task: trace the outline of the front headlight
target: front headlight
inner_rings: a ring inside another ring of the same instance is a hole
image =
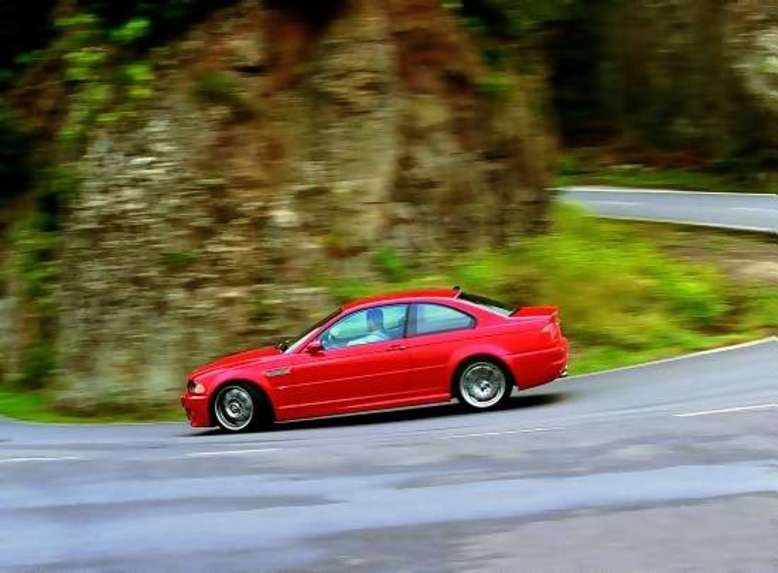
[[[187,386],[187,390],[190,394],[201,395],[205,393],[205,386],[199,383],[195,383],[193,380],[189,380]]]

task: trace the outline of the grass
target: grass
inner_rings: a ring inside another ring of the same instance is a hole
[[[460,284],[466,289],[520,305],[559,305],[563,326],[572,348],[571,373],[584,374],[756,339],[778,333],[778,281],[754,281],[726,272],[726,262],[738,268],[740,259],[750,253],[771,261],[771,245],[751,236],[745,238],[712,231],[673,226],[596,220],[574,206],[562,204],[554,208],[552,231],[547,235],[524,239],[507,248],[463,253],[457,256],[438,254],[413,262],[391,248],[376,249],[373,278],[333,276],[332,271],[311,272],[311,285],[326,287],[334,299],[342,301],[386,291]],[[0,390],[0,414],[13,418],[44,422],[81,422],[85,419],[56,412],[46,393],[24,393]],[[144,420],[181,420],[180,411],[172,404],[170,410],[123,414],[86,420],[92,422],[130,422]]]
[[[685,190],[728,192],[778,193],[778,175],[774,173],[764,173],[748,179],[740,179],[733,176],[702,169],[684,168],[657,168],[640,164],[618,165],[599,165],[594,161],[582,162],[570,154],[563,157],[560,163],[559,170],[554,182],[555,187],[562,187],[578,185],[598,185],[641,188],[657,188]]]
[[[48,423],[127,423],[149,421],[181,421],[182,415],[179,408],[171,406],[171,410],[164,410],[119,414],[112,414],[108,416],[92,416],[88,418],[62,413],[55,408],[53,402],[45,392],[39,391],[34,392],[6,389],[2,389],[0,393],[0,415],[10,418],[24,421]]]
[[[416,278],[403,281],[368,281],[319,276],[314,282],[329,289],[335,298],[346,300],[379,292],[412,288],[459,284],[468,290],[496,297],[518,305],[553,304],[560,306],[563,326],[573,348],[572,373],[579,374],[628,365],[741,342],[775,334],[778,327],[778,286],[747,283],[735,280],[709,261],[672,256],[658,245],[670,241],[675,230],[673,226],[636,227],[629,223],[595,220],[573,206],[562,205],[555,208],[553,232],[545,236],[523,240],[509,248],[468,253],[438,264],[426,262],[422,266],[435,269],[419,275],[419,268],[410,271]]]

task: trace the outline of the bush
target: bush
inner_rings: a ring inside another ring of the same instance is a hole
[[[224,106],[230,109],[238,119],[253,116],[255,111],[252,105],[241,92],[239,80],[229,73],[216,71],[205,71],[195,77],[193,88],[193,94],[199,99],[207,103]]]
[[[36,390],[44,388],[50,381],[53,373],[56,367],[55,352],[53,346],[48,342],[41,341],[31,344],[22,351],[20,359],[21,371],[18,378],[15,382],[19,387],[28,390]]]
[[[134,45],[142,50],[159,44],[184,31],[217,9],[236,4],[237,0],[84,0],[78,0],[78,5],[84,10],[94,13],[103,21],[105,26],[112,29],[111,40],[120,45]]]
[[[8,200],[24,191],[30,183],[30,172],[29,157],[31,142],[26,132],[17,125],[9,107],[0,100],[0,206]]]
[[[406,280],[409,275],[405,260],[394,248],[388,247],[383,247],[375,253],[373,262],[376,269],[384,279],[390,282],[400,282]]]
[[[507,249],[432,256],[419,265],[428,273],[421,275],[409,273],[403,259],[390,249],[383,249],[374,256],[377,281],[337,276],[334,271],[316,274],[315,285],[326,287],[338,302],[382,292],[412,288],[434,288],[453,284],[519,306],[552,304],[560,307],[564,329],[572,344],[574,357],[571,366],[578,373],[625,365],[741,340],[774,330],[778,313],[778,290],[730,285],[716,270],[703,263],[679,261],[663,252],[651,236],[632,224],[598,220],[571,206],[558,204],[553,210],[553,231],[547,235],[525,239]]]

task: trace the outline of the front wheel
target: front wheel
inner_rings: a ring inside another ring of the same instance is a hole
[[[497,407],[505,403],[510,397],[512,386],[509,377],[503,368],[495,362],[485,359],[481,359],[467,364],[460,370],[456,382],[457,396],[460,403],[473,410],[485,410]]]
[[[264,401],[258,392],[246,384],[230,383],[219,390],[214,400],[213,411],[219,427],[228,432],[242,432],[256,427],[265,422],[265,406]]]

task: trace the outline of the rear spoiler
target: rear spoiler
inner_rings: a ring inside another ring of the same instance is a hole
[[[553,322],[559,324],[559,308],[555,306],[532,306],[530,307],[522,307],[513,312],[510,316],[513,317],[537,317],[546,316]]]

